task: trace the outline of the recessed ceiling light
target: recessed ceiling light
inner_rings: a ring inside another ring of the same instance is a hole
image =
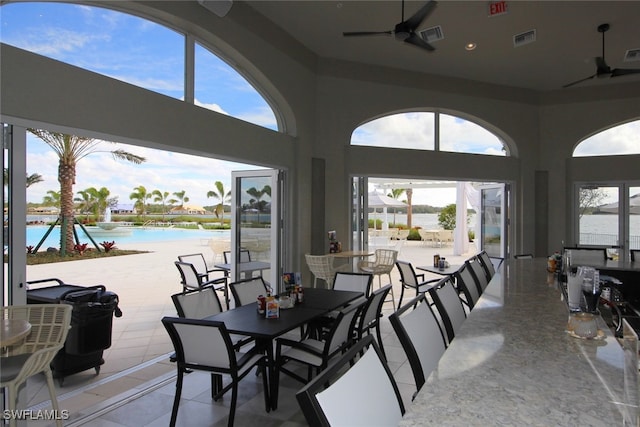
[[[468,43],[465,45],[465,49],[468,51],[471,51],[476,49],[477,46],[476,43]]]

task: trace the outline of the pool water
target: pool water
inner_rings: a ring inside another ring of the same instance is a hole
[[[195,239],[229,239],[230,235],[230,230],[191,230],[176,228],[125,228],[116,228],[113,233],[98,228],[96,235],[91,235],[95,242],[99,244],[104,241],[115,241],[116,244],[141,243]],[[27,246],[36,246],[45,234],[49,228],[48,226],[28,226],[26,229],[26,238]],[[44,243],[40,246],[40,251],[49,247],[59,247],[60,235],[60,227],[56,226],[47,237]],[[81,243],[88,243],[91,247],[91,242],[80,227],[76,227],[79,239]],[[132,231],[128,234],[122,235],[123,230]],[[87,229],[91,233],[92,229],[91,227]]]

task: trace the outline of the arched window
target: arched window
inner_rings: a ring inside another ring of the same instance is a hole
[[[387,116],[376,119],[362,125],[353,132],[351,141],[352,145],[455,152],[503,156],[507,156],[506,147],[499,137],[481,126],[468,120],[456,116],[434,112],[406,112]]]
[[[45,2],[21,2],[2,5],[2,28],[0,40],[4,43],[79,67],[177,99],[194,101],[197,105],[277,131],[277,122],[272,109],[265,100],[244,77],[217,56],[184,34],[147,19],[105,8],[76,4]],[[186,94],[185,69],[195,69],[195,94]],[[195,44],[195,64],[187,64],[186,39]]]
[[[277,131],[276,119],[273,111],[260,94],[252,87],[250,83],[216,55],[199,43],[195,43],[195,55],[194,68],[195,72],[194,89],[194,101],[196,105]]]
[[[605,156],[614,155],[619,155],[640,154],[640,119],[610,128],[585,139],[576,146],[573,153],[573,157]]]

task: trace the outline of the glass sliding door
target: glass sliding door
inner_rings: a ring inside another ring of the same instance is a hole
[[[579,246],[590,247],[606,247],[610,257],[619,259],[620,255],[619,249],[624,245],[619,236],[624,236],[624,219],[625,203],[620,204],[624,191],[621,184],[587,184],[578,184],[576,192],[576,241]]]
[[[506,225],[507,219],[506,215],[508,198],[505,190],[506,184],[491,184],[480,187],[481,196],[480,229],[481,249],[483,249],[492,257],[499,257],[504,258],[507,252]]]
[[[352,239],[350,247],[356,250],[366,250],[368,243],[368,220],[367,195],[368,181],[366,177],[353,177],[351,189],[353,202],[352,206],[351,221],[350,225],[352,232]]]
[[[610,258],[629,261],[630,255],[629,249],[640,249],[640,184],[636,182],[623,182],[621,183],[612,183],[596,184],[584,183],[576,185],[576,242],[581,246],[606,247]]]
[[[3,254],[7,254],[8,262],[4,264],[3,275],[2,298],[3,305],[18,305],[26,303],[26,290],[25,286],[26,278],[26,185],[26,129],[21,127],[2,123],[3,158]]]
[[[639,185],[629,187],[629,203],[627,220],[628,224],[628,242],[627,246],[629,249],[640,250],[640,185]]]
[[[232,217],[231,250],[229,256],[231,280],[233,281],[261,275],[272,288],[275,293],[279,292],[280,279],[282,271],[281,264],[282,255],[280,251],[283,231],[281,218],[282,190],[282,172],[277,170],[265,169],[261,170],[232,172]],[[251,266],[246,262],[252,262]]]

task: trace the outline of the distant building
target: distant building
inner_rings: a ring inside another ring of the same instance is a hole
[[[111,213],[114,214],[134,214],[135,212],[134,204],[122,204],[118,203],[113,207],[111,207]]]
[[[169,212],[170,214],[179,215],[204,215],[208,212],[201,206],[197,205],[184,204],[184,205],[172,208]]]
[[[55,215],[59,214],[60,210],[58,207],[44,206],[42,207],[30,207],[27,209],[27,213],[30,214],[38,214]]]

